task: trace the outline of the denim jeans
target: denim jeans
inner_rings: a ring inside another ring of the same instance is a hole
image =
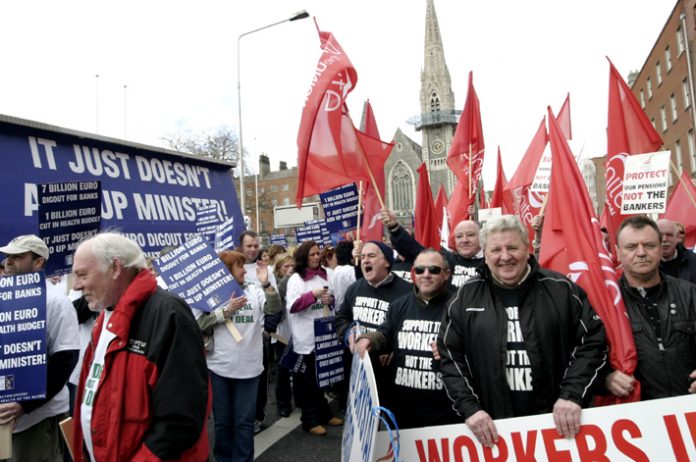
[[[222,377],[210,371],[213,395],[213,412],[215,431],[214,455],[217,462],[252,462],[254,457],[254,423],[259,377],[247,379],[233,379]]]

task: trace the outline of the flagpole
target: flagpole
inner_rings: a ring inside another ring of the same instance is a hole
[[[362,208],[363,186],[363,182],[361,179],[359,182],[359,193],[357,215],[356,241],[360,241],[361,217]],[[359,266],[359,257],[356,257],[354,262],[355,266]],[[379,191],[378,196],[379,198]]]
[[[468,167],[468,181],[469,185],[468,186],[469,190],[468,194],[470,198],[472,194],[472,144],[473,143],[469,142],[469,146]]]

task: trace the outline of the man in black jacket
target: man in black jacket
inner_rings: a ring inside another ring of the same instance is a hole
[[[480,275],[469,280],[462,286],[448,306],[438,339],[444,383],[456,410],[482,444],[490,447],[498,439],[494,419],[552,412],[557,431],[568,439],[573,437],[579,432],[581,408],[590,400],[589,391],[606,357],[605,334],[603,324],[590,305],[584,291],[561,274],[540,268],[528,251],[529,242],[526,228],[515,216],[507,215],[488,221],[480,233],[487,265],[480,267]]]
[[[638,364],[634,378],[619,371],[613,371],[606,377],[605,384],[608,391],[617,396],[626,396],[632,392],[636,378],[640,383],[642,400],[670,397],[696,392],[696,298],[696,285],[670,276],[660,271],[661,242],[660,229],[650,218],[637,216],[623,220],[617,235],[618,255],[624,270],[620,283],[622,294],[631,322],[638,358]]]
[[[447,261],[451,271],[449,283],[453,289],[460,287],[469,279],[476,274],[476,269],[484,260],[479,239],[479,226],[476,222],[469,220],[463,220],[456,225],[453,232],[455,251],[451,252],[445,249],[441,251]],[[394,213],[386,208],[381,210],[381,220],[389,230],[392,244],[397,251],[401,255],[408,261],[413,262],[418,254],[425,248],[399,224]]]
[[[662,251],[661,255],[660,270],[673,277],[686,280],[692,283],[696,283],[696,254],[686,249],[680,241],[678,235],[678,229],[674,221],[666,219],[661,219],[656,222],[661,235],[661,247]]]
[[[376,332],[367,333],[360,337],[356,345],[357,352],[363,355],[366,350],[382,353],[393,353],[390,374],[394,389],[391,408],[396,418],[399,428],[410,428],[457,423],[461,420],[452,409],[452,405],[445,392],[438,361],[433,356],[431,345],[436,339],[450,294],[447,283],[450,273],[445,259],[440,253],[432,249],[426,249],[417,256],[413,269],[415,289],[393,302],[384,322]]]

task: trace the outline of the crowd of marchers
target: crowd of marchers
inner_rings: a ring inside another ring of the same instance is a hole
[[[531,249],[538,248],[543,216],[534,220],[536,237],[513,215],[494,217],[481,227],[475,221],[462,221],[453,230],[453,250],[426,249],[385,209],[380,216],[387,232],[384,241],[345,241],[323,248],[309,240],[290,250],[276,244],[262,250],[258,234],[245,230],[236,249],[221,252],[218,256],[244,291],[210,313],[194,309],[168,290],[136,243],[117,233],[100,233],[78,245],[68,283],[50,277],[46,283],[47,378],[46,399],[0,404],[0,424],[12,427],[13,461],[69,461],[68,444],[76,461],[174,460],[189,461],[253,461],[255,432],[261,431],[269,389],[269,369],[277,361],[274,392],[278,415],[288,417],[295,406],[300,409],[302,427],[310,436],[326,435],[326,426],[342,426],[348,391],[346,381],[322,389],[316,379],[314,320],[332,316],[338,337],[345,346],[344,367],[347,381],[353,353],[371,358],[381,405],[391,410],[400,429],[462,423],[468,426],[483,446],[497,443],[496,419],[551,413],[559,435],[572,439],[580,430],[583,409],[597,404],[603,396],[629,397],[639,385],[642,401],[696,393],[696,255],[683,246],[684,230],[678,223],[635,215],[623,221],[615,237],[620,289],[627,312],[638,358],[634,375],[611,369],[604,325],[583,289],[564,275],[540,267]],[[43,270],[50,252],[38,236],[22,235],[0,248],[6,276]],[[64,444],[58,423],[72,415],[72,440]],[[303,359],[290,370],[282,358],[297,354]],[[215,440],[210,444],[207,427],[212,412]],[[338,406],[330,406],[327,396],[337,399]]]

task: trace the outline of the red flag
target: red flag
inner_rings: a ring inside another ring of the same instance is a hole
[[[562,132],[567,140],[571,140],[572,138],[571,120],[570,111],[570,98],[568,92],[566,99],[563,104],[556,117],[556,119]]]
[[[500,148],[498,146],[497,173],[496,182],[489,206],[491,208],[502,207],[502,214],[513,214],[514,212],[512,192],[506,189],[508,183],[504,172]]]
[[[546,208],[539,261],[542,266],[567,275],[586,291],[590,303],[604,322],[610,349],[609,357],[612,368],[632,375],[636,368],[637,356],[630,324],[610,257],[604,247],[598,221],[582,176],[565,138],[549,107],[549,131],[552,155],[552,170]],[[639,386],[636,386],[631,396],[627,398],[608,397],[602,404],[613,404],[640,400]]]
[[[437,197],[435,201],[435,213],[436,221],[438,228],[441,234],[442,230],[443,220],[445,215],[445,211],[447,207],[448,201],[444,186],[445,185],[441,185],[438,191]]]
[[[517,169],[508,184],[507,189],[513,193],[513,206],[516,214],[527,228],[530,236],[533,236],[534,231],[531,225],[532,219],[540,213],[544,201],[545,193],[535,191],[531,191],[531,186],[548,141],[548,136],[546,126],[546,120],[544,116]],[[530,241],[530,250],[533,250],[531,245]]]
[[[298,136],[298,183],[296,199],[298,207],[305,197],[362,179],[369,181],[365,156],[348,113],[345,99],[357,82],[357,74],[350,60],[331,33],[319,31],[322,52],[303,111]]]
[[[368,99],[365,104],[362,132],[358,132],[358,136],[377,185],[381,197],[385,198],[385,188],[384,165],[393,147],[393,143],[388,143],[381,141],[375,117]],[[363,184],[363,219],[361,229],[361,241],[382,240],[383,226],[379,218],[381,206],[374,184],[370,181]]]
[[[472,201],[477,191],[484,159],[485,146],[482,127],[479,101],[473,85],[473,74],[471,71],[469,75],[467,97],[462,115],[459,120],[450,149],[448,153],[447,164],[460,181],[466,185],[468,194]]]
[[[421,166],[417,169],[419,176],[417,192],[415,216],[415,239],[427,248],[431,247],[438,250],[440,249],[440,240],[435,211],[426,164],[423,162]]]
[[[665,213],[660,217],[681,223],[685,229],[685,236],[684,245],[689,248],[693,248],[696,244],[696,189],[688,173],[684,171],[670,198]]]
[[[602,218],[602,223],[608,230],[613,244],[615,244],[615,233],[621,222],[627,215],[621,215],[621,211],[624,169],[624,160],[627,155],[654,152],[662,145],[662,140],[650,121],[632,92],[610,60],[608,111],[607,142],[607,160],[605,176],[606,190],[605,205]]]

